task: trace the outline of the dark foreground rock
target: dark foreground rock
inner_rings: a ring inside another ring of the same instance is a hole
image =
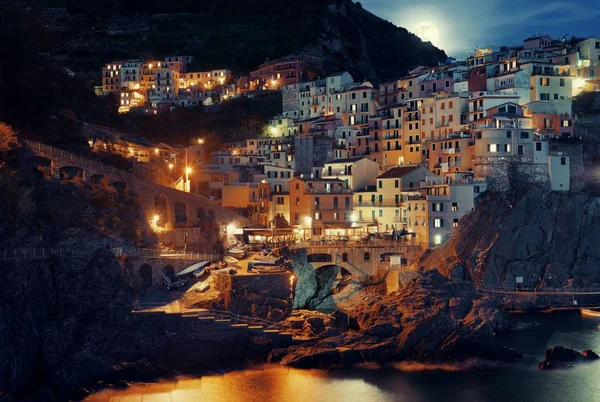
[[[250,331],[248,327],[232,327],[229,323],[171,314],[151,313],[138,314],[131,313],[136,301],[135,288],[131,281],[132,272],[122,266],[107,248],[99,248],[82,257],[64,258],[54,257],[44,260],[0,261],[3,279],[0,283],[0,391],[0,397],[11,396],[36,400],[54,400],[80,399],[96,388],[125,381],[148,381],[178,373],[193,373],[206,369],[225,368],[267,355],[272,349],[285,347],[289,342],[288,338],[271,333]],[[81,248],[86,250],[86,244],[82,243]]]
[[[543,370],[558,369],[563,369],[573,367],[575,364],[589,362],[598,360],[600,357],[596,353],[591,350],[584,350],[581,352],[561,346],[556,346],[545,351],[545,360],[538,365],[539,368]]]
[[[311,316],[305,317],[293,316],[288,319],[286,330],[308,338],[308,342],[285,349],[278,349],[269,354],[269,361],[302,368],[373,362],[384,363],[394,361],[453,362],[476,358],[493,361],[514,362],[521,358],[521,353],[495,344],[495,332],[511,330],[512,317],[501,308],[500,302],[496,299],[478,296],[471,284],[452,282],[434,270],[425,273],[422,277],[405,285],[399,291],[383,297],[372,297],[366,300],[347,316],[346,322],[349,328],[356,324],[357,329],[344,332],[336,331],[332,324],[334,319],[330,317]]]

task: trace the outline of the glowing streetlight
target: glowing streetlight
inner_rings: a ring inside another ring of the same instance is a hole
[[[156,226],[159,219],[160,218],[158,214],[155,214],[153,217],[152,222],[154,226]]]
[[[306,216],[304,219],[304,221],[307,226],[311,226],[312,222],[312,218],[310,216]]]
[[[156,148],[155,147],[154,152],[157,156],[159,154],[159,150],[160,149]]]
[[[204,139],[202,138],[198,138],[197,142],[198,142],[199,145],[203,145],[204,143]]]
[[[190,167],[186,167],[185,170],[186,175],[188,175],[192,173],[192,168]]]
[[[174,164],[173,163],[169,163],[168,166],[168,167],[171,171],[174,167]]]

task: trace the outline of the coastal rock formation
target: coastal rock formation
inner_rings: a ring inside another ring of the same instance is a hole
[[[466,269],[467,275],[481,285],[513,289],[518,285],[527,288],[549,289],[590,288],[600,288],[600,272],[597,268],[600,260],[600,250],[597,246],[600,242],[600,198],[582,194],[571,194],[548,191],[538,187],[532,187],[514,201],[497,193],[486,194],[473,212],[463,219],[456,236],[446,244],[430,253],[422,262],[422,266],[436,268],[450,276],[456,269]]]
[[[520,353],[494,344],[495,332],[510,330],[512,322],[510,315],[501,309],[499,301],[493,298],[479,297],[471,284],[453,282],[433,269],[402,287],[399,291],[383,297],[370,297],[348,314],[346,322],[349,327],[355,326],[358,330],[345,332],[333,331],[334,317],[317,317],[323,324],[312,325],[316,318],[291,316],[286,323],[288,330],[296,329],[296,335],[315,336],[315,340],[283,350],[279,349],[271,352],[270,361],[279,361],[283,364],[299,367],[317,367],[335,365],[345,365],[363,362],[417,361],[422,362],[459,361],[471,358],[479,358],[487,360],[512,362],[520,359]]]
[[[590,350],[584,350],[581,352],[561,346],[556,346],[545,351],[545,360],[538,365],[539,368],[543,370],[567,368],[573,367],[574,364],[595,361],[600,358],[596,353]]]
[[[81,398],[100,384],[115,383],[131,380],[141,381],[178,372],[188,372],[205,368],[225,367],[263,356],[276,347],[284,347],[291,341],[291,337],[260,330],[254,331],[247,326],[233,326],[227,320],[203,319],[179,314],[151,313],[132,313],[136,300],[135,290],[127,269],[123,268],[115,256],[107,248],[89,249],[83,241],[77,245],[88,253],[38,260],[0,260],[0,266],[3,276],[0,289],[0,391],[16,396],[30,396],[46,386],[45,396],[36,395],[33,400],[52,400],[46,395],[53,395],[61,400]],[[273,311],[266,311],[268,317],[275,318]],[[214,298],[214,303],[221,303],[220,298]],[[94,239],[90,244],[96,244],[98,240]]]

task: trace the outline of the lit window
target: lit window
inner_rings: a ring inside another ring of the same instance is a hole
[[[439,228],[443,227],[443,220],[440,218],[435,218],[434,221],[434,226],[435,228]]]
[[[458,227],[459,223],[459,219],[458,218],[454,218],[453,221],[453,227],[456,227],[454,228]]]

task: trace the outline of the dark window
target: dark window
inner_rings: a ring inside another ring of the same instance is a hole
[[[370,262],[370,254],[369,252],[365,252],[364,255],[364,262]]]
[[[562,166],[566,165],[566,159],[565,157],[561,157],[561,165],[564,165]]]

